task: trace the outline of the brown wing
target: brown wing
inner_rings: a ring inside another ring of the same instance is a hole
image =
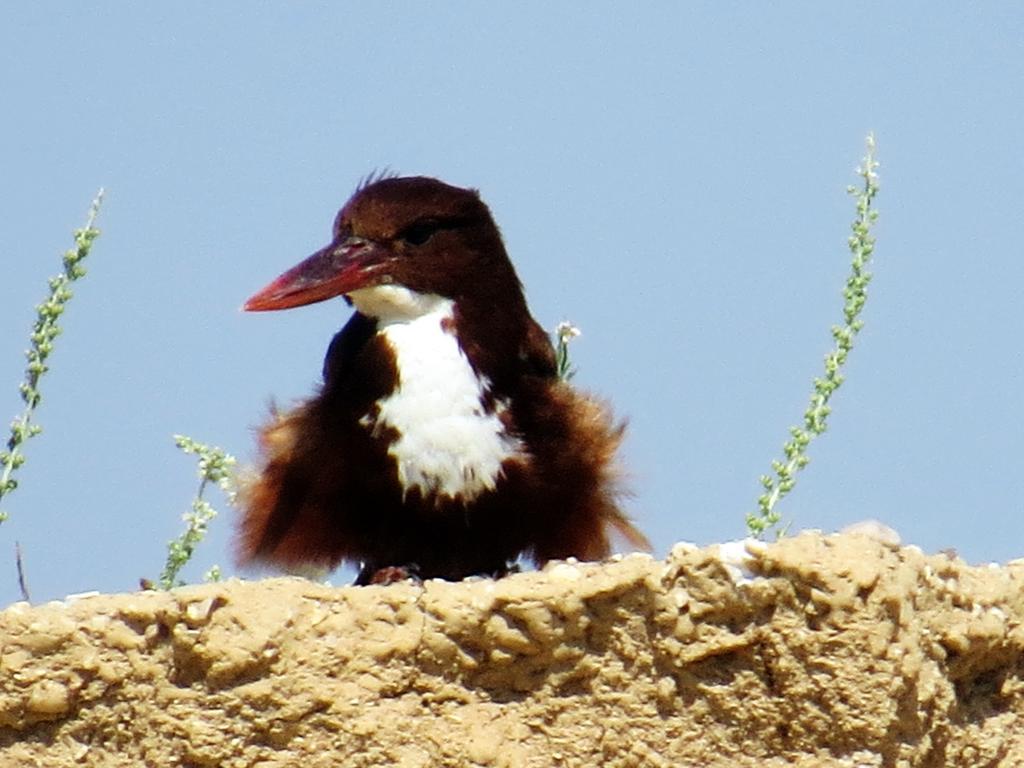
[[[635,548],[650,549],[649,543],[620,507],[620,500],[626,495],[621,467],[616,457],[624,434],[625,422],[615,420],[607,404],[558,379],[555,352],[546,332],[531,319],[520,353],[520,388],[512,407],[516,427],[526,438],[533,457],[530,469],[517,479],[527,486],[523,497],[534,499],[533,508],[522,515],[529,529],[530,553],[537,563],[572,557],[590,561],[605,558],[611,553],[610,535],[617,534]]]
[[[351,479],[367,474],[365,465],[381,459],[367,446],[366,431],[358,427],[358,417],[393,384],[394,362],[382,345],[373,344],[375,322],[357,313],[333,339],[324,364],[325,385],[319,394],[287,411],[273,409],[269,421],[259,429],[257,470],[241,484],[238,501],[241,512],[236,545],[237,559],[242,565],[259,560],[290,568],[309,564],[332,568],[351,554],[352,542],[345,511],[356,502],[345,503]]]

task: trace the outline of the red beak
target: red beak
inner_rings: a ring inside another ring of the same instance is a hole
[[[317,252],[281,275],[246,301],[242,308],[247,311],[264,311],[285,309],[318,302],[341,295],[371,284],[374,275],[384,266],[387,252],[374,242],[353,236],[340,242],[336,242]]]

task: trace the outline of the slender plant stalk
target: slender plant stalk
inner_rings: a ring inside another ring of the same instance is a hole
[[[747,527],[751,535],[761,538],[771,528],[779,523],[781,517],[775,506],[795,487],[797,473],[811,461],[806,451],[812,439],[826,431],[831,397],[843,382],[842,368],[863,325],[859,318],[867,299],[867,288],[872,276],[867,269],[873,253],[875,240],[871,232],[879,214],[871,207],[879,189],[874,135],[869,134],[866,141],[866,154],[857,171],[863,182],[860,187],[849,186],[848,192],[856,198],[856,215],[847,244],[852,257],[851,270],[844,291],[844,324],[831,327],[835,347],[825,356],[825,375],[814,379],[814,390],[804,417],[804,425],[790,427],[790,440],[783,445],[784,460],[774,460],[771,465],[775,476],[763,475],[760,479],[764,491],[759,498],[757,511],[746,516]]]
[[[23,555],[20,543],[15,541],[15,552],[16,568],[18,579],[18,583],[22,598],[26,602],[31,602],[31,596],[27,584],[23,559]]]
[[[25,462],[23,447],[27,440],[41,433],[41,427],[33,422],[34,413],[41,401],[40,380],[49,369],[47,362],[52,352],[55,339],[61,333],[60,318],[73,295],[70,286],[86,274],[82,263],[89,254],[93,242],[100,234],[94,225],[102,202],[104,191],[100,189],[92,203],[85,226],[74,231],[74,247],[63,255],[63,272],[49,280],[49,294],[44,302],[37,306],[37,318],[30,337],[31,348],[25,352],[28,360],[24,379],[19,388],[25,406],[23,412],[10,424],[10,436],[6,444],[6,450],[0,453],[0,502],[18,486],[14,474]],[[0,512],[0,523],[7,519],[6,513]]]
[[[176,446],[186,453],[198,455],[198,472],[200,483],[189,512],[182,517],[186,524],[186,529],[179,538],[168,542],[168,556],[158,585],[165,590],[184,584],[179,578],[180,572],[193,556],[196,547],[205,538],[209,523],[218,514],[213,506],[202,497],[210,484],[217,485],[232,502],[235,494],[233,471],[236,464],[235,458],[220,448],[203,444],[183,435],[174,435]],[[220,580],[220,568],[215,565],[204,574],[207,581]],[[143,579],[143,587],[151,587],[151,582]]]
[[[571,363],[568,350],[569,344],[582,333],[578,328],[568,321],[563,321],[558,324],[555,330],[556,342],[556,366],[559,379],[566,381],[571,380],[576,372],[576,368]]]

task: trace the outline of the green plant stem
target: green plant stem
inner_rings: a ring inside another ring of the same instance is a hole
[[[874,136],[869,134],[866,143],[866,155],[857,171],[862,180],[861,188],[849,187],[848,192],[856,197],[856,215],[847,245],[851,254],[851,271],[844,289],[844,323],[831,328],[835,347],[825,356],[825,375],[814,380],[814,388],[802,427],[790,427],[791,439],[784,444],[784,459],[771,462],[774,476],[764,475],[760,478],[764,493],[758,498],[758,511],[746,516],[747,529],[752,535],[761,537],[781,520],[776,506],[795,486],[796,474],[810,462],[806,450],[812,439],[826,431],[831,398],[844,381],[841,371],[863,325],[859,318],[867,299],[867,288],[872,276],[867,269],[874,250],[872,230],[879,214],[871,207],[879,189]]]
[[[61,331],[59,320],[72,296],[70,285],[85,275],[83,263],[100,231],[94,227],[104,194],[102,188],[93,200],[85,226],[74,231],[74,247],[63,255],[63,272],[49,280],[49,293],[45,301],[37,307],[37,318],[30,337],[31,347],[26,353],[28,361],[24,379],[19,388],[25,406],[23,412],[10,424],[10,436],[6,444],[6,451],[0,453],[0,501],[18,486],[13,473],[26,462],[23,450],[24,443],[41,432],[41,427],[33,423],[34,412],[41,402],[40,379],[49,370],[47,360],[52,352],[54,341]],[[7,519],[7,515],[0,511],[0,523]]]
[[[177,446],[186,453],[197,455],[200,483],[189,512],[182,516],[187,528],[180,537],[168,543],[168,556],[159,580],[160,587],[167,590],[184,583],[179,580],[179,573],[191,559],[196,548],[206,536],[209,522],[218,514],[211,504],[202,497],[210,484],[215,484],[227,495],[230,501],[234,499],[235,490],[232,472],[236,462],[234,457],[217,447],[204,444],[182,435],[175,435],[174,439]],[[214,566],[207,573],[208,580],[220,579],[220,567]],[[148,586],[150,582],[143,580],[143,584]]]
[[[556,342],[555,348],[556,354],[556,367],[558,378],[563,381],[570,381],[577,371],[570,361],[568,348],[570,343],[581,334],[579,329],[567,320],[559,323],[555,330]]]

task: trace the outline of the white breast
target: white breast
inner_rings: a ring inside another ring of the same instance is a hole
[[[499,416],[508,406],[499,400],[490,413],[483,404],[491,382],[475,373],[452,331],[443,327],[453,319],[453,301],[434,295],[419,294],[399,286],[382,286],[353,292],[350,297],[360,311],[377,318],[379,330],[394,352],[400,382],[391,394],[377,402],[375,411],[364,416],[361,423],[378,435],[385,426],[395,429],[399,436],[390,444],[389,453],[396,461],[399,480],[405,493],[416,488],[425,496],[447,497],[470,501],[486,491],[494,489],[502,471],[503,461],[524,456],[521,443],[506,431]]]

